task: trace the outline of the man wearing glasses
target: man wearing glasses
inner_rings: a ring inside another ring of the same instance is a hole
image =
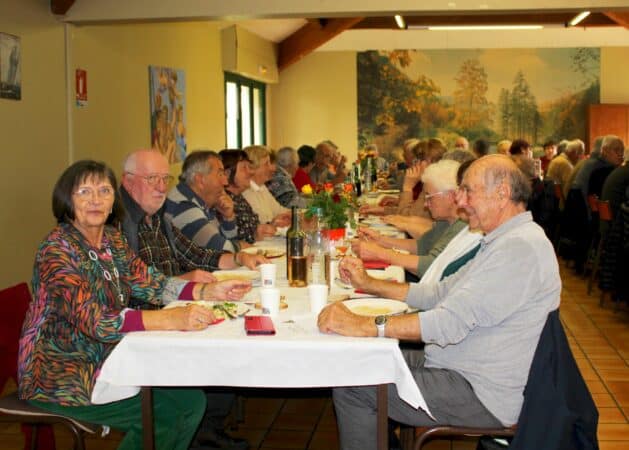
[[[233,268],[238,265],[246,265],[252,268],[267,259],[258,255],[250,255],[242,252],[232,253],[202,248],[190,241],[181,231],[164,220],[164,204],[169,186],[173,179],[169,172],[169,163],[162,154],[154,150],[139,150],[130,154],[125,160],[120,192],[126,213],[122,228],[130,246],[146,264],[153,265],[168,276],[177,276],[194,282],[211,282],[216,280],[208,270]],[[208,408],[197,440],[213,448],[245,449],[249,444],[243,439],[235,439],[225,433],[223,423],[231,408],[235,397],[234,393],[227,391],[217,392],[207,391]]]

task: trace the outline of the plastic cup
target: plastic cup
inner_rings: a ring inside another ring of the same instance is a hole
[[[328,286],[325,284],[311,284],[307,286],[309,297],[311,314],[318,315],[322,309],[326,306],[328,297]]]
[[[279,314],[280,306],[280,290],[276,288],[267,288],[263,289],[260,289],[260,300],[262,312],[263,315],[276,316]]]
[[[259,267],[261,278],[261,287],[266,289],[267,288],[276,288],[276,278],[277,268],[276,264],[269,263],[259,265]]]

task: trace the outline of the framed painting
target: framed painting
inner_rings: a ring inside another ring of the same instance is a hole
[[[0,33],[0,98],[17,100],[21,100],[21,46],[19,37],[10,34]]]

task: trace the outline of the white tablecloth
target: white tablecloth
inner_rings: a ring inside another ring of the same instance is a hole
[[[129,333],[116,347],[103,365],[92,394],[92,403],[99,404],[118,400],[135,395],[141,386],[221,386],[291,388],[371,385],[394,383],[401,398],[413,406],[429,410],[403,358],[396,339],[354,338],[320,333],[316,325],[316,317],[310,314],[306,288],[289,288],[286,283],[284,258],[278,258],[278,284],[289,305],[274,320],[276,336],[246,336],[242,318],[229,320],[197,332],[155,331]],[[243,301],[254,302],[258,297],[258,288],[254,288]],[[260,314],[258,310],[252,309],[251,313]],[[340,292],[336,287],[332,293]]]

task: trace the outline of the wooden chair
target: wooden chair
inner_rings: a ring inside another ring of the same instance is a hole
[[[54,436],[50,424],[61,424],[65,426],[72,432],[75,450],[84,450],[84,432],[95,433],[100,427],[47,411],[33,406],[29,403],[18,398],[17,391],[0,398],[0,421],[10,421],[30,425],[23,428],[25,436],[25,449],[29,448],[33,450],[38,448],[55,449]],[[0,390],[4,385],[6,380],[13,378],[17,383],[17,362],[18,348],[22,325],[31,297],[29,289],[26,283],[22,283],[0,291],[0,306],[2,310],[0,317]],[[37,435],[40,428],[43,433]]]
[[[414,432],[414,442],[412,448],[415,450],[420,450],[425,443],[431,439],[438,438],[459,437],[459,438],[468,436],[477,437],[485,436],[498,437],[513,437],[515,433],[516,427],[502,428],[477,428],[461,427],[440,425],[432,427],[420,427],[412,428],[407,431]],[[409,448],[407,438],[403,437],[402,439],[405,443],[404,448]]]

